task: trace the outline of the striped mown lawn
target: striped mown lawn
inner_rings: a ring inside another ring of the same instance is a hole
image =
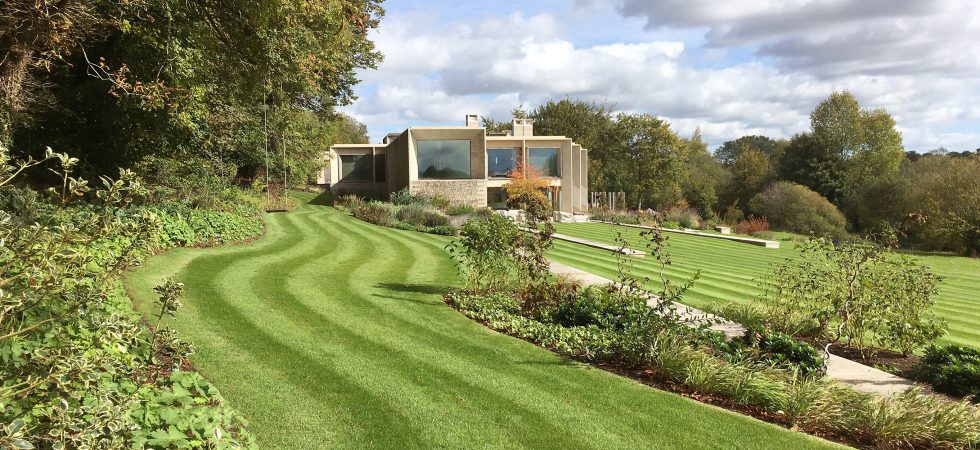
[[[736,242],[671,233],[667,233],[671,243],[672,264],[667,272],[677,279],[689,279],[697,269],[701,270],[700,277],[684,302],[696,307],[711,303],[732,302],[744,302],[761,292],[753,279],[766,272],[768,266],[796,256],[793,242],[783,241],[780,249],[769,249]],[[948,321],[949,335],[944,339],[949,342],[980,347],[980,260],[962,256],[915,256],[943,278],[936,300],[936,311]],[[550,257],[560,262],[612,279],[617,277],[616,261],[612,253],[565,242],[557,241]],[[560,223],[555,226],[559,233],[607,243],[614,243],[616,229],[620,228],[635,246],[640,246],[639,229],[598,223]],[[635,274],[658,279],[654,275],[658,269],[653,258],[634,258]]]
[[[263,449],[378,448],[789,448],[832,447],[830,443],[638,384],[625,378],[566,360],[534,345],[487,330],[445,305],[440,296],[457,281],[444,247],[447,238],[382,228],[355,220],[329,207],[306,204],[293,213],[267,215],[268,235],[252,244],[202,250],[175,250],[154,258],[127,276],[126,284],[141,310],[149,310],[153,300],[152,286],[169,275],[185,283],[184,306],[173,326],[198,348],[192,362],[248,420]]]

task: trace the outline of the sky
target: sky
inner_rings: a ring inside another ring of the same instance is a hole
[[[340,109],[367,125],[373,142],[413,125],[462,125],[466,113],[507,121],[514,106],[534,107],[551,99],[574,98],[608,103],[615,112],[647,113],[667,119],[678,134],[688,137],[698,126],[711,149],[728,140],[752,133],[786,138],[809,129],[809,112],[833,91],[850,90],[865,108],[884,108],[895,118],[907,149],[923,152],[942,147],[955,151],[980,149],[980,0],[550,0],[514,1],[386,0],[386,15],[371,37],[385,57],[377,69],[359,71],[358,100]]]

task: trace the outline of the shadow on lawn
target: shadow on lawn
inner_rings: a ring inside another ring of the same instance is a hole
[[[324,191],[326,192],[321,193],[306,203],[312,205],[327,206],[331,206],[338,197],[329,191]]]
[[[376,284],[375,287],[397,292],[409,293],[434,294],[443,295],[448,291],[448,287],[425,284],[401,283],[393,283],[385,282]]]

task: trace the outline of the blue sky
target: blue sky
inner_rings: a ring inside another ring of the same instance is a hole
[[[895,117],[909,150],[926,151],[942,146],[954,151],[980,148],[980,47],[973,42],[980,33],[980,3],[972,0],[630,0],[448,1],[388,0],[384,5],[388,13],[372,36],[386,59],[377,69],[360,72],[359,99],[342,109],[367,125],[373,141],[411,125],[460,124],[468,112],[508,121],[510,109],[520,104],[531,108],[551,98],[573,97],[610,103],[617,111],[649,113],[668,119],[679,134],[688,135],[699,127],[711,147],[749,133],[783,138],[808,129],[808,111],[834,90],[850,89],[866,108],[885,108]]]

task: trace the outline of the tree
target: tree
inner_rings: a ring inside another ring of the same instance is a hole
[[[156,2],[101,0],[90,11],[109,17],[98,33],[90,33],[70,43],[72,51],[63,53],[65,63],[39,75],[45,85],[53,86],[46,103],[57,107],[32,111],[33,122],[21,117],[15,125],[14,146],[20,152],[34,151],[32,136],[44,135],[47,145],[74,149],[86,170],[99,173],[112,172],[118,166],[129,167],[150,155],[186,159],[201,154],[243,167],[264,165],[265,141],[263,126],[268,115],[273,154],[281,154],[281,145],[286,145],[290,165],[308,165],[318,152],[291,152],[288,138],[310,143],[327,135],[334,119],[333,107],[352,101],[357,69],[372,67],[381,59],[366,34],[377,26],[383,11],[376,0],[284,2],[277,0],[233,0],[226,2],[164,0]],[[111,7],[122,8],[126,20],[118,20]],[[329,143],[319,139],[313,148]],[[303,128],[287,126],[303,122]]]
[[[536,222],[546,219],[552,208],[545,192],[553,189],[538,169],[528,164],[525,159],[521,158],[517,162],[516,167],[508,173],[508,181],[504,186],[507,193],[507,208],[522,210],[528,215],[528,219]]]
[[[914,181],[910,183],[907,203],[914,214],[921,219],[921,224],[912,230],[927,248],[956,251],[971,256],[980,256],[980,155],[967,158],[953,158],[946,156],[927,156],[904,169],[900,178]]]
[[[753,196],[762,191],[771,180],[773,175],[773,170],[767,157],[760,151],[753,148],[741,149],[730,169],[731,177],[725,197],[726,204],[746,207]]]
[[[828,148],[814,135],[810,133],[801,133],[793,136],[780,162],[778,173],[779,178],[801,184],[819,193],[832,201],[839,201],[843,191],[846,162],[843,158],[828,152]]]
[[[610,144],[610,138],[614,125],[609,105],[601,103],[565,98],[557,101],[551,100],[533,109],[527,116],[534,119],[535,133],[541,135],[567,136],[589,151],[590,160],[599,162],[589,167],[590,186],[595,190],[612,190],[613,186],[606,184],[618,178],[613,174],[597,172],[613,168],[608,162],[608,148]]]
[[[684,199],[685,197],[690,205],[697,209],[702,217],[709,220],[717,218],[715,211],[718,206],[718,192],[728,181],[728,174],[717,160],[708,152],[707,147],[701,136],[700,128],[697,128],[690,139],[682,140],[686,147],[685,156],[685,174],[681,182]]]
[[[811,124],[811,131],[814,137],[824,148],[827,155],[846,159],[854,155],[865,142],[861,108],[855,97],[847,91],[834,92],[826,99],[821,102],[810,114]]]
[[[498,121],[491,117],[483,116],[481,118],[482,125],[486,130],[488,132],[499,132],[512,131],[513,126],[512,122]]]
[[[856,98],[847,91],[833,93],[811,112],[811,132],[794,136],[780,160],[779,171],[782,178],[808,186],[842,207],[855,222],[859,216],[855,199],[860,196],[860,191],[873,177],[886,176],[896,173],[901,162],[904,158],[901,135],[895,128],[895,120],[883,109],[862,110]]]
[[[677,202],[681,195],[680,182],[684,168],[680,140],[665,121],[647,114],[619,114],[617,118],[614,144],[611,148],[610,163],[614,166],[613,171],[621,176],[624,182],[623,186],[630,203],[635,204],[639,210],[645,206],[662,208],[670,206]]]
[[[757,135],[747,135],[734,140],[727,141],[721,146],[716,149],[714,153],[715,158],[725,166],[729,167],[733,165],[741,152],[745,149],[753,149],[761,152],[768,158],[772,158],[777,149],[777,141],[765,136]]]

